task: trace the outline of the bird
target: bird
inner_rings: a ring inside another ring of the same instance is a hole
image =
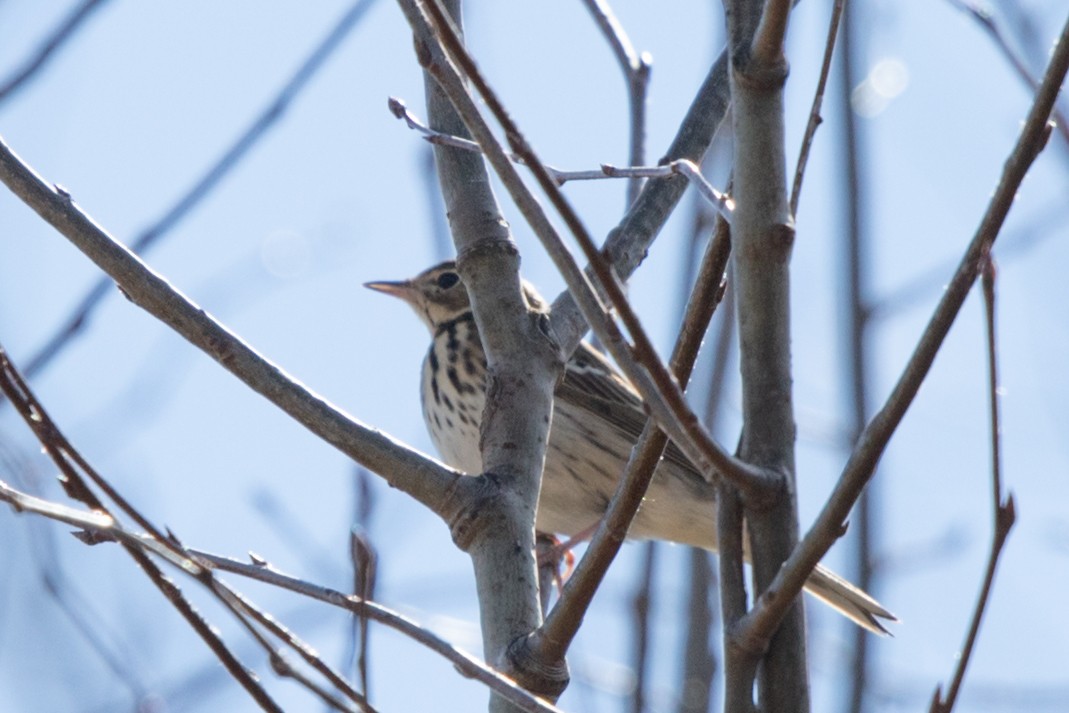
[[[604,514],[647,419],[641,397],[627,379],[595,348],[583,341],[566,362],[563,375],[556,387],[540,495],[536,516],[537,531],[571,537],[590,532]],[[432,342],[422,364],[420,395],[423,414],[431,439],[446,464],[475,476],[483,472],[480,444],[480,427],[487,391],[487,362],[467,291],[454,261],[444,261],[407,280],[366,282],[365,287],[398,298],[410,306],[429,330]],[[717,486],[705,478],[670,441],[628,532],[628,539],[667,541],[717,551],[715,507]],[[896,617],[868,594],[820,564],[808,577],[805,590],[860,626],[876,634],[889,633],[881,620],[897,621]],[[531,284],[523,281],[523,292],[529,308],[548,313],[548,306]]]

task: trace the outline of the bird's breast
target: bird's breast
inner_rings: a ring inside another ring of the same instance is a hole
[[[482,473],[480,447],[480,424],[485,402],[486,365],[484,356],[470,323],[460,323],[434,338],[423,364],[421,390],[424,418],[432,440],[444,461],[451,466],[472,474]]]

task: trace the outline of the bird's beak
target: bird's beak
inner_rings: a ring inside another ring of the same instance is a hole
[[[413,304],[416,294],[416,290],[409,280],[404,281],[375,281],[364,283],[364,287],[399,298],[407,303]]]

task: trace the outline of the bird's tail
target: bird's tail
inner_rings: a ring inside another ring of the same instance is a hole
[[[807,591],[862,627],[876,634],[885,635],[890,634],[879,620],[898,621],[895,616],[865,592],[819,564],[810,575],[804,587]]]

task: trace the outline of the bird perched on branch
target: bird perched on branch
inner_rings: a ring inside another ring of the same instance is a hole
[[[636,389],[599,353],[584,342],[571,355],[556,391],[536,523],[541,532],[572,536],[590,529],[603,516],[647,417]],[[487,381],[486,358],[465,287],[453,262],[444,262],[408,280],[368,282],[367,287],[399,298],[411,306],[431,332],[432,342],[422,366],[421,393],[423,413],[430,435],[445,463],[470,474],[483,473],[480,445],[480,425],[486,398]],[[702,476],[676,446],[670,442],[628,533],[629,538],[665,540],[716,551],[715,485]],[[887,633],[879,619],[895,620],[894,616],[866,593],[820,565],[807,580],[806,590],[861,626],[875,633]],[[545,303],[526,281],[524,293],[530,307],[545,310]]]

